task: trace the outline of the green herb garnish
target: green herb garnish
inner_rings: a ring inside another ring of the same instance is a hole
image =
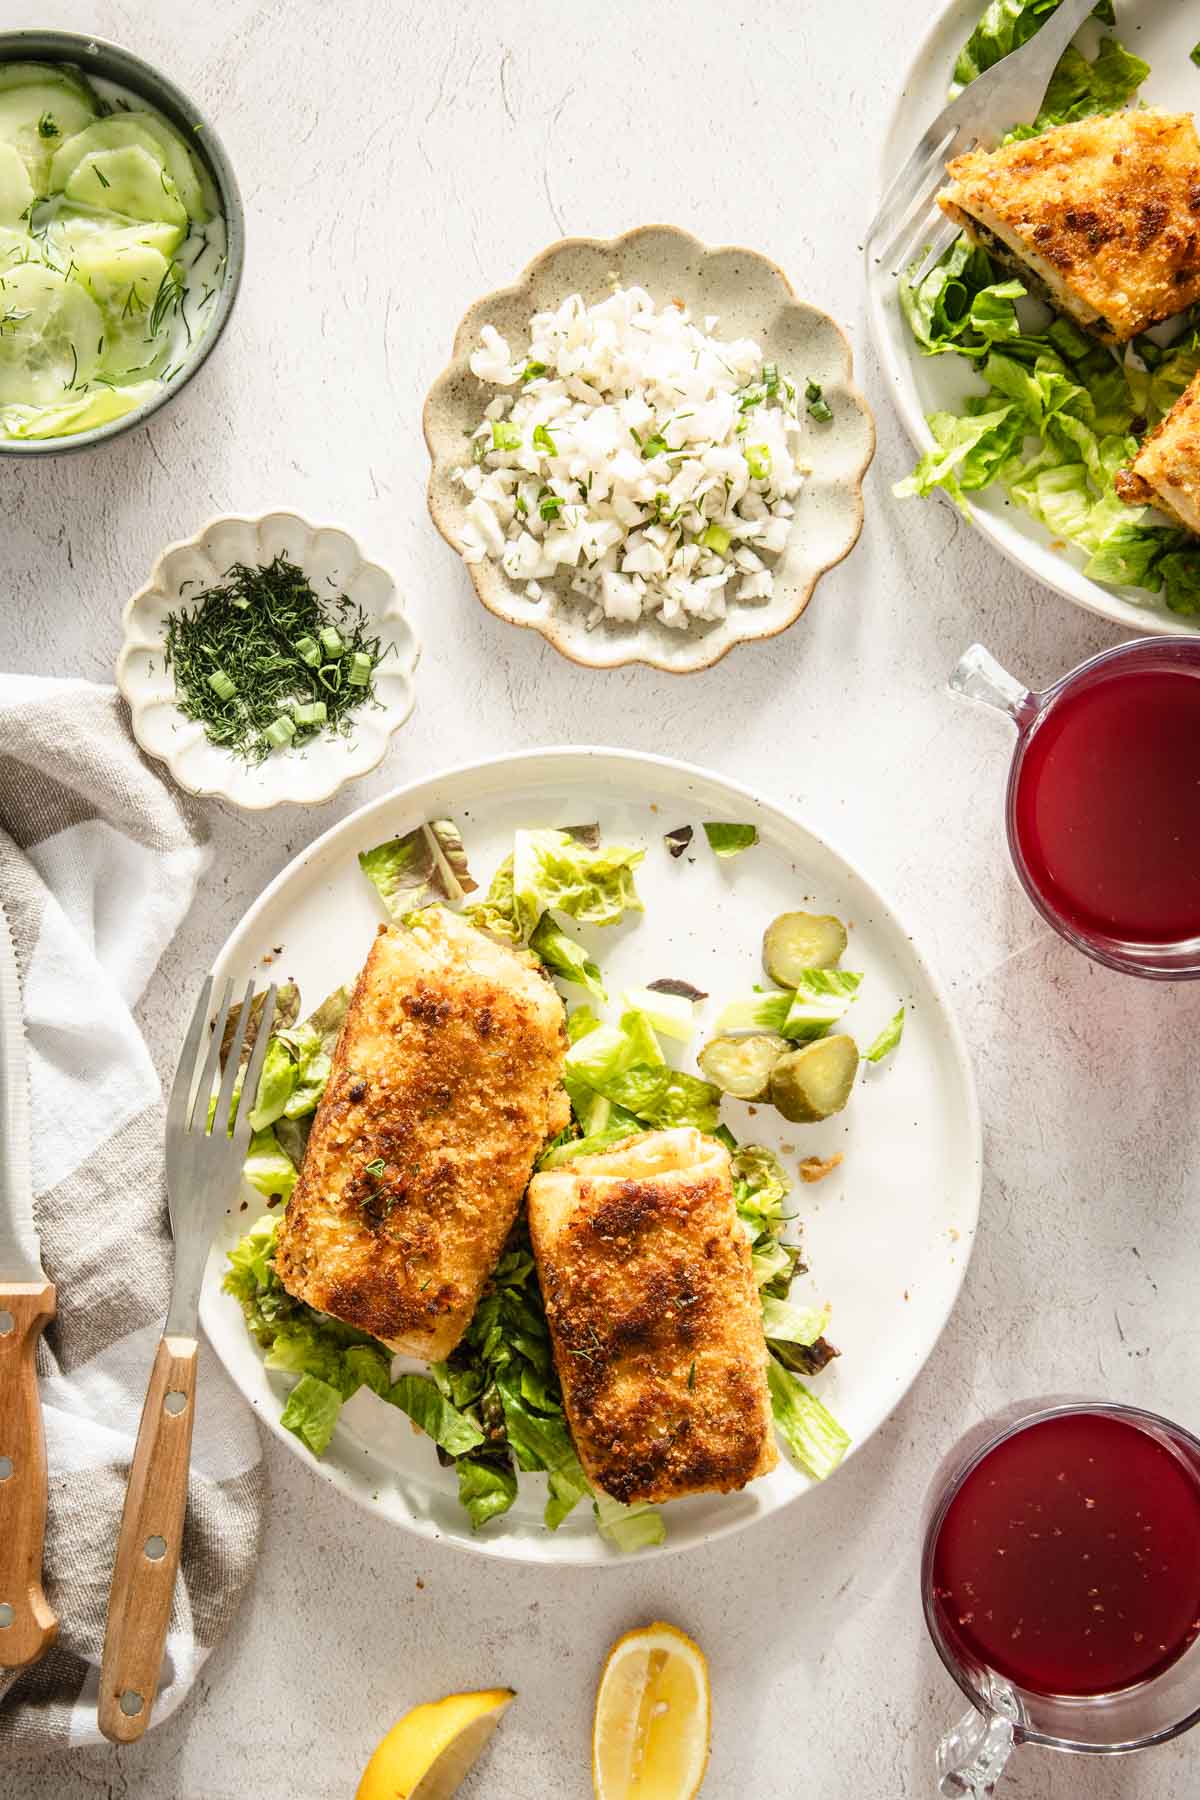
[[[550,456],[556,456],[558,452],[553,438],[545,425],[540,424],[535,427],[533,434],[533,446]]]
[[[822,387],[810,378],[805,387],[805,397],[809,416],[818,422],[829,422],[833,416],[832,410],[824,399]]]
[[[200,594],[193,605],[168,615],[164,661],[174,672],[177,703],[185,716],[203,723],[207,738],[248,763],[258,763],[276,749],[305,743],[319,734],[348,735],[352,725],[351,715],[362,703],[375,701],[373,674],[383,654],[379,637],[369,635],[364,612],[342,594],[331,600],[318,598],[303,571],[281,554],[267,566],[233,565],[222,584]]]
[[[39,136],[44,139],[52,139],[61,135],[60,129],[55,122],[52,115],[47,110],[39,118],[37,128]]]

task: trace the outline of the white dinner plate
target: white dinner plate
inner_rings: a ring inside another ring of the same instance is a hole
[[[997,487],[967,496],[975,525],[1010,561],[1078,605],[1136,633],[1185,633],[1200,630],[1200,619],[1172,613],[1141,589],[1108,587],[1084,576],[1082,555],[1070,548],[1056,547],[1051,533]],[[919,455],[933,443],[925,415],[938,410],[960,411],[966,395],[983,389],[964,358],[952,355],[921,356],[901,312],[893,266],[867,257],[867,282],[873,336],[896,406]],[[1200,72],[1189,57],[1200,33],[1197,9],[1178,0],[1116,0],[1116,36],[1151,67],[1140,93],[1149,104],[1178,112],[1194,112],[1200,104]],[[984,0],[950,0],[920,43],[899,94],[884,144],[880,189],[903,164],[926,126],[946,103],[955,58],[984,11]],[[1091,20],[1077,41],[1093,53],[1100,29]],[[911,507],[952,503],[942,494],[937,500],[912,498],[899,503]]]
[[[845,1113],[817,1127],[790,1126],[771,1111],[726,1100],[722,1115],[738,1137],[778,1148],[794,1174],[799,1156],[841,1151],[845,1162],[820,1184],[796,1184],[792,1210],[800,1214],[810,1272],[795,1285],[796,1298],[833,1303],[831,1337],[843,1354],[812,1383],[859,1446],[874,1432],[913,1382],[952,1310],[971,1251],[980,1198],[981,1138],[972,1074],[949,1002],[902,921],[846,859],[789,813],[717,775],[665,759],[603,749],[550,749],[507,756],[450,771],[371,802],[333,828],[285,868],[238,924],[215,963],[218,977],[297,980],[305,1013],[358,972],[383,914],[374,891],[359,870],[356,854],[429,818],[453,817],[463,832],[473,874],[484,884],[510,849],[515,828],[599,821],[604,838],[647,846],[637,880],[646,910],[614,927],[582,931],[603,972],[612,1006],[625,987],[673,976],[708,991],[694,1041],[670,1059],[689,1069],[722,1003],[761,981],[760,942],[764,927],[779,911],[800,906],[837,913],[852,927],[845,965],[866,975],[846,1026],[868,1044],[902,1001],[908,1009],[904,1039],[892,1058],[866,1069]],[[236,1302],[221,1290],[225,1253],[263,1206],[248,1187],[222,1223],[208,1264],[202,1302],[204,1328],[235,1382],[282,1442],[349,1497],[417,1534],[515,1560],[576,1563],[612,1561],[583,1504],[554,1535],[541,1525],[544,1477],[522,1475],[515,1509],[475,1535],[457,1502],[456,1480],[402,1413],[366,1391],[349,1401],[320,1463],[278,1421],[290,1381],[267,1372]],[[697,1497],[666,1507],[667,1549],[696,1545],[749,1524],[803,1495],[811,1483],[782,1458],[778,1469],[738,1494]],[[732,860],[717,861],[700,828],[704,819],[754,823],[761,842]],[[686,822],[697,828],[689,854],[673,861],[662,834]]]

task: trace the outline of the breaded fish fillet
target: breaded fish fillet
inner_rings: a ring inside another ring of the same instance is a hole
[[[736,1489],[775,1466],[777,1458],[766,1374],[767,1356],[748,1243],[735,1212],[728,1153],[721,1144],[690,1127],[649,1133],[535,1176],[528,1191],[530,1229],[568,1418],[583,1468],[593,1483],[621,1502],[663,1501],[699,1491]]]
[[[311,1132],[299,1180],[281,1221],[275,1267],[289,1293],[417,1358],[441,1360],[458,1344],[515,1219],[536,1154],[570,1116],[560,1077],[566,1046],[563,1005],[553,986],[530,962],[441,908],[430,908],[411,929],[382,926],[359,977]]]
[[[1154,505],[1193,533],[1200,534],[1200,375],[1196,376],[1160,424],[1144,439],[1132,464],[1116,473],[1115,484],[1118,494],[1128,505]]]
[[[949,186],[937,197],[942,210],[997,259],[1032,274],[1051,302],[1087,330],[1108,342],[1124,343],[1150,325],[1182,311],[1200,297],[1200,143],[1192,117],[1147,109],[1089,118],[989,151],[972,151],[948,163]]]

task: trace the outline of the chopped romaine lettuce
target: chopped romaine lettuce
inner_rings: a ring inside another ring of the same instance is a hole
[[[800,1307],[789,1301],[767,1295],[762,1301],[764,1334],[768,1339],[806,1347],[812,1345],[823,1335],[829,1324],[830,1312],[828,1305],[820,1307]]]
[[[842,1461],[850,1442],[848,1435],[818,1399],[771,1354],[768,1359],[768,1379],[775,1423],[792,1459],[815,1480],[824,1480]]]
[[[1048,17],[1056,10],[1059,0],[991,0],[956,61],[953,74],[954,83],[959,87],[966,86],[980,74],[1034,36]],[[1100,0],[1092,16],[1109,25],[1116,23],[1111,0]]]
[[[598,965],[590,958],[582,945],[567,935],[556,923],[549,911],[543,913],[529,940],[529,947],[552,973],[567,981],[581,985],[602,1001],[607,998]]]
[[[728,1004],[717,1018],[717,1034],[735,1036],[759,1032],[769,1032],[794,1041],[806,1041],[821,1035],[840,1019],[854,999],[862,979],[862,974],[834,969],[813,969],[800,972],[796,990],[758,991]]]
[[[474,1454],[455,1459],[460,1502],[470,1517],[473,1529],[478,1530],[491,1519],[508,1511],[515,1502],[518,1488],[517,1477],[509,1462],[490,1455]]]
[[[617,922],[629,910],[643,910],[634,885],[634,871],[644,858],[644,850],[616,845],[592,847],[571,832],[556,830],[518,831],[515,836],[512,869],[513,905],[522,938],[528,938],[546,908],[562,911],[582,923],[605,925]]]
[[[694,1000],[681,993],[660,987],[628,989],[624,994],[625,1010],[641,1013],[648,1019],[655,1030],[663,1036],[684,1043],[689,1042],[694,1030]]]
[[[1007,135],[1005,141],[1033,137],[1048,129],[1095,115],[1116,111],[1133,97],[1150,72],[1149,65],[1129,52],[1115,38],[1103,36],[1095,60],[1090,62],[1075,46],[1068,46],[1057,65],[1034,123],[1016,125]]]
[[[703,828],[710,846],[716,856],[727,860],[758,843],[758,832],[756,826],[743,824],[722,822],[704,822]]]
[[[281,1147],[274,1128],[253,1133],[243,1168],[243,1178],[266,1198],[284,1202],[290,1198],[297,1179],[297,1167]]]
[[[864,1053],[866,1060],[877,1064],[897,1048],[902,1038],[905,1020],[905,1007],[901,1006]]]
[[[358,860],[364,874],[372,882],[391,917],[397,920],[436,901],[459,902],[478,886],[469,873],[461,835],[452,820],[427,821],[409,832],[359,854]]]
[[[318,1377],[307,1373],[302,1375],[289,1394],[281,1415],[281,1423],[301,1439],[317,1458],[323,1455],[331,1439],[344,1399],[340,1390]]]
[[[407,1414],[419,1428],[452,1457],[468,1454],[485,1443],[484,1433],[474,1421],[454,1406],[441,1392],[433,1379],[410,1373],[401,1376],[389,1389],[386,1395],[387,1400]]]
[[[627,1506],[600,1491],[594,1495],[594,1514],[599,1535],[625,1554],[661,1544],[665,1541],[666,1531],[661,1514],[647,1504]]]

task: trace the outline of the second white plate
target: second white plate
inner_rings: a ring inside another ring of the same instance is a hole
[[[1078,605],[1134,633],[1180,634],[1200,630],[1200,620],[1169,612],[1142,590],[1108,588],[1085,576],[1079,554],[1056,546],[1050,532],[996,488],[968,496],[975,525],[1010,561]],[[919,455],[933,443],[925,415],[938,410],[960,411],[967,393],[983,391],[964,358],[948,355],[921,357],[901,311],[892,267],[867,259],[867,285],[873,336],[897,409]],[[899,94],[885,140],[880,187],[901,167],[928,123],[946,103],[955,59],[984,11],[983,0],[950,0],[920,43]],[[1190,57],[1199,30],[1193,9],[1174,0],[1117,0],[1116,36],[1151,66],[1142,94],[1150,104],[1179,112],[1193,112],[1200,103],[1200,75]],[[912,499],[899,504],[915,507],[951,503],[942,496],[937,501]]]
[[[845,1113],[817,1127],[790,1126],[771,1111],[726,1100],[723,1115],[738,1139],[775,1146],[794,1174],[798,1156],[843,1152],[844,1163],[823,1182],[793,1191],[811,1273],[796,1284],[796,1298],[833,1302],[831,1337],[843,1354],[813,1385],[859,1446],[874,1432],[917,1376],[953,1306],[970,1254],[978,1212],[981,1159],[980,1129],[971,1071],[949,1003],[902,922],[851,863],[787,812],[714,774],[660,758],[607,750],[536,750],[450,771],[374,801],[341,822],[287,866],[237,926],[215,963],[218,977],[297,980],[305,1012],[358,972],[382,916],[375,893],[358,869],[357,853],[428,818],[451,817],[461,826],[474,876],[484,883],[510,849],[515,828],[598,820],[605,838],[647,846],[637,882],[646,910],[613,928],[582,933],[603,971],[611,1002],[627,987],[673,976],[707,990],[696,1038],[677,1060],[688,1070],[722,1003],[759,981],[762,929],[779,911],[800,905],[837,913],[852,927],[845,965],[866,975],[847,1027],[867,1044],[903,1000],[909,1012],[903,1042],[893,1058],[866,1071]],[[515,1509],[474,1535],[458,1503],[453,1472],[440,1469],[430,1440],[416,1435],[406,1417],[365,1391],[349,1402],[320,1464],[278,1421],[289,1383],[268,1373],[235,1302],[221,1290],[226,1251],[262,1208],[261,1199],[246,1189],[247,1212],[233,1204],[213,1245],[201,1304],[205,1329],[234,1380],[272,1430],[319,1474],[370,1510],[426,1538],[446,1538],[485,1554],[544,1563],[609,1562],[615,1556],[595,1534],[589,1508],[581,1505],[554,1535],[542,1525],[543,1476],[523,1476]],[[803,1495],[811,1483],[782,1458],[778,1469],[738,1494],[702,1496],[666,1507],[667,1549],[685,1549],[746,1526]],[[730,862],[714,858],[700,828],[704,819],[754,823],[762,841]],[[672,861],[662,834],[686,822],[697,828],[690,853]]]

